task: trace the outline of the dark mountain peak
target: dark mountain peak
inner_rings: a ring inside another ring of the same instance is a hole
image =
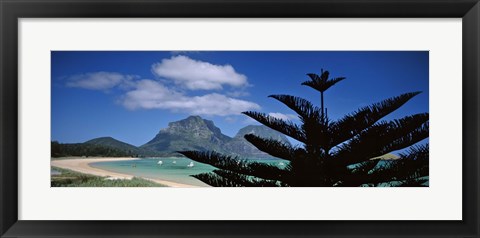
[[[182,120],[204,120],[201,116],[197,115],[191,115],[186,118]]]
[[[184,125],[188,124],[197,123],[204,123],[204,119],[197,115],[192,115],[194,116],[190,116],[184,119],[179,120],[177,121],[171,122],[167,125],[170,127],[171,125],[180,124]]]
[[[213,121],[204,119],[199,116],[190,116],[186,118],[178,121],[169,123],[167,128],[161,129],[159,134],[163,134],[165,133],[173,135],[189,136],[193,136],[195,138],[203,138],[205,139],[210,138],[213,136],[217,137],[221,139],[229,139],[229,137],[222,134],[220,128],[216,127]]]
[[[205,120],[199,116],[189,116],[189,117],[177,121],[169,122],[167,128],[164,128],[162,130],[168,129],[168,128],[178,126],[182,126],[199,125],[205,124]]]
[[[220,129],[216,127],[213,121],[204,119],[199,116],[189,116],[187,118],[169,123],[167,128],[163,128],[153,139],[141,147],[148,148],[157,151],[171,153],[181,150],[221,150],[221,146],[232,139],[222,133]]]

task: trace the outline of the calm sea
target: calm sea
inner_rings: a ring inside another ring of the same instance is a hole
[[[125,161],[100,162],[89,164],[94,167],[110,171],[133,175],[133,176],[151,178],[192,185],[201,186],[209,186],[195,178],[191,177],[191,175],[214,171],[215,167],[194,161],[187,158],[165,157],[167,158],[147,158],[139,160]],[[275,164],[281,168],[287,164],[287,160],[271,159],[251,159],[248,161],[263,162],[261,163]]]

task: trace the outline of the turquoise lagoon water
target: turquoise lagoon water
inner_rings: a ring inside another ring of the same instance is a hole
[[[164,158],[146,158],[138,160],[124,161],[113,161],[92,163],[90,166],[110,171],[133,175],[133,176],[163,180],[198,186],[208,186],[208,185],[195,178],[190,176],[193,175],[212,171],[216,168],[207,164],[200,163],[187,158],[169,157]],[[271,159],[250,159],[249,161],[261,162],[271,164],[275,164],[281,168],[287,164],[287,161],[273,158]],[[159,161],[162,161],[162,165],[158,165]],[[193,162],[193,167],[188,166]]]

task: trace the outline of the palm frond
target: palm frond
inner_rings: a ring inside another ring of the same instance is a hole
[[[225,155],[212,151],[181,151],[177,152],[180,153],[195,161],[202,163],[209,164],[213,166],[222,170],[227,170],[245,175],[258,177],[263,179],[274,180],[278,180],[283,179],[287,177],[285,171],[281,169],[276,166],[267,164],[266,163],[250,162],[249,161],[240,159],[236,157]]]
[[[376,169],[372,171],[364,181],[368,183],[375,184],[386,183],[387,186],[412,186],[425,183],[428,179],[429,173],[429,150],[428,143],[424,145],[414,146],[410,147],[408,153],[402,153],[399,159],[384,161],[384,163]]]
[[[429,158],[429,144],[427,143],[423,145],[415,145],[409,148],[406,152],[400,153],[400,157],[404,159],[415,160],[428,160]]]
[[[379,159],[375,159],[373,160],[371,159],[352,166],[352,167],[348,169],[348,173],[344,177],[336,186],[347,187],[356,187],[361,185],[365,183],[365,181],[368,177],[369,173],[378,165],[381,160]]]
[[[402,149],[410,146],[428,137],[428,114],[424,113],[420,114],[417,114],[389,122],[381,122],[363,131],[354,138],[339,147],[338,151],[335,152],[333,156],[339,163],[344,163],[347,165],[359,163],[388,153],[393,151]]]
[[[328,79],[329,75],[329,72],[322,69],[322,72],[320,76],[316,74],[312,73],[307,74],[310,78],[311,80],[303,82],[302,85],[308,86],[322,92],[326,91],[329,88],[339,82],[345,79],[345,77],[340,77],[336,78]]]
[[[395,186],[396,187],[427,187],[429,186],[424,184],[430,181],[428,177],[422,177],[424,178],[420,178],[407,180],[404,181]]]
[[[399,96],[393,97],[360,109],[357,111],[346,116],[335,122],[331,123],[330,127],[332,132],[332,146],[335,146],[355,136],[367,128],[375,124],[379,120],[392,112],[396,110],[403,105],[412,98],[421,92],[412,92],[410,93],[406,93]]]
[[[286,95],[272,95],[268,97],[274,98],[283,103],[296,112],[299,116],[302,123],[301,127],[305,134],[306,143],[311,144],[315,146],[323,148],[327,151],[330,146],[331,135],[329,132],[328,127],[329,121],[326,116],[322,117],[321,110],[317,107],[313,106],[310,102],[302,98]]]
[[[300,156],[304,157],[306,155],[306,151],[301,148],[295,148],[280,141],[275,140],[271,139],[267,139],[259,137],[253,134],[248,134],[243,137],[252,144],[258,149],[272,156],[290,161],[292,161],[296,158]]]
[[[430,123],[426,122],[423,124],[415,129],[413,129],[408,133],[391,141],[386,147],[385,145],[385,150],[389,152],[398,150],[403,149],[412,145],[424,139],[429,137],[429,124]]]
[[[269,127],[274,130],[278,131],[297,140],[305,143],[306,141],[305,135],[301,128],[289,121],[285,121],[281,119],[270,116],[264,113],[249,111],[242,113],[256,120],[264,125]]]
[[[315,106],[307,100],[302,98],[288,95],[270,95],[269,97],[273,98],[281,102],[294,111],[302,118],[304,119],[313,118],[320,118],[321,114],[321,112],[319,108]]]

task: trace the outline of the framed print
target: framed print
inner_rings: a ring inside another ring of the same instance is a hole
[[[289,237],[293,236],[338,237],[380,236],[385,237],[478,237],[478,155],[479,1],[266,1],[141,1],[39,1],[2,1],[1,106],[1,237],[46,236],[148,236]]]

